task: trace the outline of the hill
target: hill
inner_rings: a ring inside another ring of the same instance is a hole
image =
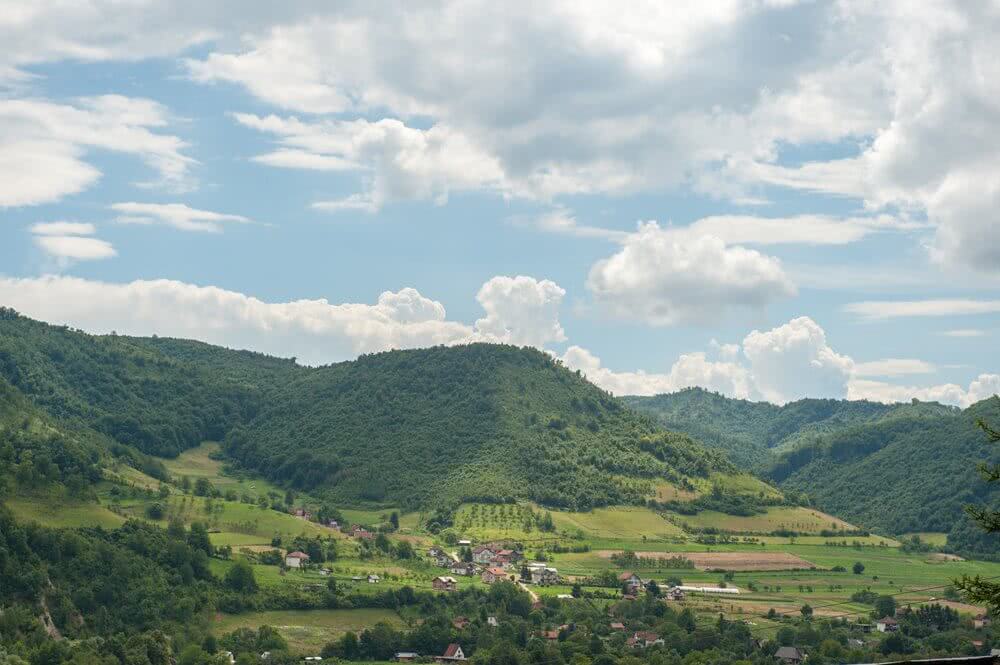
[[[184,340],[94,335],[34,321],[7,309],[0,311],[0,378],[17,397],[64,430],[85,433],[95,460],[108,453],[142,459],[138,451],[171,458],[208,440],[222,440],[229,459],[284,486],[312,491],[342,503],[384,502],[403,507],[457,504],[464,500],[506,501],[526,498],[548,506],[588,509],[593,506],[642,503],[666,483],[694,488],[693,479],[708,487],[711,474],[735,475],[735,469],[721,454],[704,448],[686,435],[667,432],[538,350],[486,344],[381,353],[321,368],[300,367],[296,362]]]
[[[528,498],[547,505],[583,509],[599,505],[637,503],[650,496],[657,481],[683,482],[686,476],[705,478],[712,472],[736,472],[720,454],[704,449],[687,436],[665,432],[539,350],[476,343],[466,346],[380,353],[308,372],[276,394],[257,418],[232,432],[224,444],[228,455],[272,478],[304,489],[323,488],[334,498],[392,502],[406,507],[471,500],[501,501]]]
[[[630,407],[653,418],[664,427],[689,434],[709,446],[722,449],[736,465],[758,469],[764,468],[774,460],[772,454],[794,449],[822,435],[849,427],[900,415],[942,415],[954,413],[956,409],[935,403],[885,404],[875,402],[826,399],[803,399],[780,406],[769,403],[730,398],[699,388],[690,388],[675,393],[652,396],[627,396],[622,399]]]

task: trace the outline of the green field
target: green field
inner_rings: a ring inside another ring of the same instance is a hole
[[[261,478],[254,476],[234,476],[223,474],[223,463],[210,457],[220,451],[220,443],[205,441],[200,446],[184,451],[175,458],[161,460],[172,477],[179,479],[186,476],[193,482],[200,478],[206,478],[218,489],[224,492],[231,489],[241,493],[245,492],[255,496],[266,495],[269,491],[284,495],[284,490]]]
[[[650,509],[635,507],[597,508],[589,512],[553,512],[552,516],[558,531],[581,532],[586,538],[613,539],[633,539],[637,540],[669,538],[683,535],[683,531],[677,526],[667,521]]]
[[[267,611],[234,615],[217,614],[212,625],[213,632],[217,637],[240,628],[257,628],[263,624],[276,628],[289,643],[290,648],[299,653],[318,654],[324,645],[347,632],[359,633],[379,622],[386,622],[398,627],[405,624],[395,611],[380,609],[354,609],[344,610]]]
[[[763,514],[748,516],[737,516],[711,511],[704,511],[692,516],[677,514],[670,515],[675,523],[683,524],[695,529],[711,528],[732,532],[765,534],[780,529],[785,529],[802,533],[818,533],[823,530],[840,529],[853,529],[853,526],[842,520],[814,509],[797,507],[771,507]]]
[[[18,497],[5,499],[5,503],[19,520],[26,522],[35,522],[44,526],[59,528],[90,526],[97,526],[107,528],[116,528],[125,522],[125,518],[97,503],[85,502],[62,501],[51,499]]]

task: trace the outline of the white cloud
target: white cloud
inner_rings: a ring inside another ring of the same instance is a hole
[[[827,343],[825,331],[809,317],[799,317],[767,332],[752,331],[743,341],[743,350],[750,363],[750,367],[755,384],[762,395],[769,401],[780,403],[804,397],[845,397],[846,383],[851,374],[854,364],[851,358],[836,353]]]
[[[600,238],[615,241],[625,240],[630,235],[626,232],[599,227],[580,224],[570,209],[561,206],[557,206],[550,210],[537,216],[518,216],[509,218],[509,222],[517,226],[525,226],[532,227],[545,232],[587,238]]]
[[[486,282],[478,298],[488,315],[473,326],[448,319],[443,305],[410,288],[381,293],[375,305],[356,303],[333,304],[324,299],[268,303],[248,295],[211,286],[200,286],[172,280],[138,280],[127,283],[109,283],[64,276],[47,276],[36,278],[0,278],[0,302],[32,317],[58,324],[66,324],[96,333],[116,331],[122,334],[175,336],[196,339],[235,348],[244,348],[286,357],[293,355],[306,364],[321,364],[353,358],[359,354],[397,348],[410,348],[481,341],[539,345],[565,338],[556,314],[564,291],[552,282],[524,277],[498,277]],[[45,240],[58,236],[39,236]]]
[[[339,121],[305,122],[295,118],[263,117],[247,114],[235,114],[237,121],[246,126],[276,135],[282,146],[280,150],[255,157],[257,161],[276,167],[319,170],[353,170],[364,174],[366,190],[347,199],[314,203],[314,208],[331,211],[358,209],[375,212],[387,203],[402,200],[431,200],[443,204],[451,192],[475,189],[505,190],[504,175],[496,159],[472,143],[465,135],[439,123],[425,130],[409,127],[396,119]]]
[[[250,223],[249,219],[240,215],[220,213],[192,208],[184,204],[173,203],[163,204],[128,202],[120,202],[109,207],[120,214],[116,219],[117,223],[143,225],[162,224],[186,231],[209,232],[221,232],[226,223]]]
[[[854,379],[849,383],[848,398],[854,400],[865,399],[888,403],[909,401],[914,398],[923,401],[936,401],[962,407],[967,407],[974,403],[990,397],[1000,392],[1000,374],[981,374],[965,388],[955,384],[945,384],[926,387],[903,386],[868,380]]]
[[[176,136],[154,131],[167,125],[167,111],[159,104],[150,100],[111,95],[80,98],[75,104],[61,104],[39,99],[0,99],[0,208],[50,203],[87,189],[101,177],[100,171],[83,159],[90,150],[105,150],[133,155],[143,160],[158,176],[153,184],[179,189],[190,187],[189,170],[195,161],[182,153],[187,144]]]
[[[851,303],[844,306],[844,310],[870,320],[879,320],[904,317],[932,317],[986,314],[1000,312],[1000,300],[948,299],[933,299],[929,300],[901,301],[866,301]]]
[[[54,259],[57,266],[62,269],[77,261],[97,260],[115,257],[117,253],[112,244],[103,240],[91,237],[96,231],[94,224],[77,222],[57,221],[53,222],[40,222],[29,227],[37,246]]]
[[[917,359],[909,359],[889,358],[880,360],[858,363],[854,364],[853,375],[857,377],[892,377],[916,374],[928,374],[936,372],[936,368],[933,364]]]
[[[732,307],[762,307],[777,299],[795,294],[795,288],[784,272],[779,261],[754,250],[729,246],[718,237],[679,235],[660,228],[655,222],[640,224],[637,232],[629,235],[615,254],[594,264],[588,276],[587,287],[601,306],[615,316],[639,320],[655,325],[669,325],[685,322],[712,320]]]
[[[975,329],[968,328],[964,329],[954,329],[942,332],[941,334],[945,336],[957,338],[973,338],[982,337],[986,335],[985,331],[981,329]]]
[[[477,320],[475,326],[477,332],[489,338],[520,345],[531,345],[540,347],[549,342],[561,342],[567,338],[559,321],[559,309],[566,292],[554,282],[523,276],[510,277],[497,275],[485,283],[477,294],[477,300],[486,312],[486,317]]]
[[[569,369],[579,370],[592,382],[617,395],[649,395],[673,392],[688,387],[699,386],[731,396],[744,398],[752,395],[748,371],[736,363],[709,361],[704,353],[691,353],[681,355],[667,374],[649,373],[643,371],[627,372],[616,372],[602,366],[600,359],[588,350],[575,345],[569,347],[561,359]]]
[[[96,230],[93,224],[87,223],[63,221],[57,221],[53,222],[41,222],[34,224],[30,227],[30,231],[34,234],[39,235],[93,235]]]
[[[856,242],[875,232],[887,230],[920,228],[924,225],[905,222],[888,216],[839,218],[825,215],[802,215],[784,218],[772,218],[736,215],[724,215],[702,218],[686,227],[680,227],[677,231],[700,235],[710,235],[720,238],[728,244],[746,244],[765,245],[788,244],[823,245],[842,245]]]

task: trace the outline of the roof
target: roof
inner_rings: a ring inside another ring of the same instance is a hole
[[[396,658],[415,658],[420,655],[415,652],[398,652],[395,654]]]
[[[506,571],[500,567],[489,567],[486,571],[496,576],[502,576],[506,575]]]
[[[776,658],[789,659],[803,659],[803,655],[802,651],[795,647],[789,646],[782,646],[776,651],[775,656]]]
[[[898,625],[898,622],[894,618],[890,617],[883,617],[885,618],[879,619],[877,623],[888,625]]]
[[[444,658],[454,658],[461,649],[460,645],[456,643],[451,643],[453,644],[449,644],[444,653]]]
[[[310,559],[309,555],[306,554],[300,551],[297,551],[286,554],[286,558],[301,559]]]
[[[650,642],[656,641],[659,639],[659,635],[657,633],[648,631],[639,631],[635,633],[634,637],[645,641]]]
[[[609,626],[613,629],[624,629],[625,627],[623,623],[619,622],[612,622]]]
[[[639,577],[631,571],[625,571],[618,576],[619,581],[625,581],[630,579],[633,577]]]
[[[457,583],[455,579],[455,578],[448,576],[438,576],[440,577],[436,577],[434,581],[440,581],[448,583]]]

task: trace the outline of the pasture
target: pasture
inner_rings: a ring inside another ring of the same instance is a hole
[[[216,614],[212,623],[212,631],[217,637],[241,628],[257,629],[261,624],[276,628],[296,653],[317,655],[325,644],[338,638],[346,632],[360,633],[380,622],[388,623],[396,627],[404,626],[404,622],[396,612],[384,609],[352,609],[348,610],[304,610],[255,612],[236,615]]]

